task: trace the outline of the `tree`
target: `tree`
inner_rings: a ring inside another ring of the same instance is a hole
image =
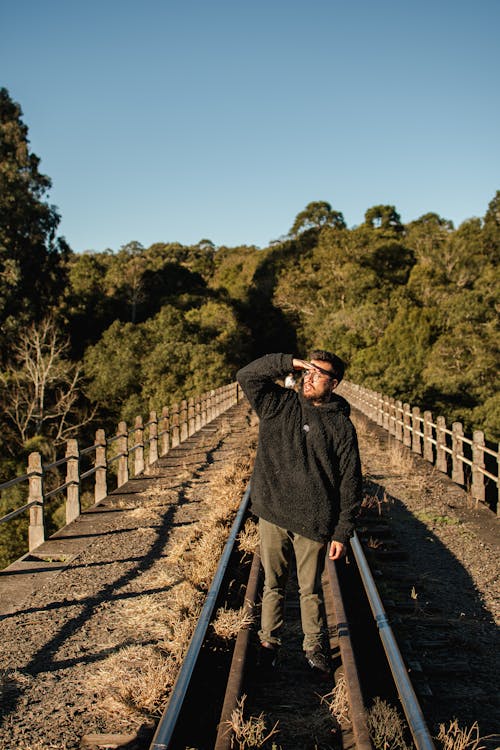
[[[255,272],[259,262],[259,252],[254,246],[243,246],[231,248],[220,247],[215,256],[215,267],[210,286],[217,290],[225,290],[233,299],[244,300],[248,298],[249,289],[252,285]]]
[[[484,218],[483,235],[483,243],[486,251],[491,260],[498,262],[498,258],[500,251],[500,191],[497,191],[495,196],[490,202]]]
[[[112,420],[125,419],[129,422],[149,408],[159,410],[163,406],[186,396],[199,394],[225,383],[233,376],[245,353],[247,331],[242,327],[231,304],[209,300],[183,311],[172,305],[164,305],[156,316],[136,325],[115,321],[97,344],[87,350],[85,360],[86,373],[89,383],[87,392]]]
[[[365,224],[370,228],[385,231],[390,230],[398,233],[404,230],[401,221],[400,216],[393,205],[377,205],[367,210],[365,214]]]
[[[73,253],[68,260],[67,265],[68,282],[62,302],[61,309],[61,316],[64,320],[69,333],[72,346],[72,356],[76,359],[81,358],[87,346],[96,342],[105,330],[122,311],[121,301],[117,302],[109,293],[109,285],[106,279],[107,272],[113,261],[113,253],[109,250],[99,253],[93,252]]]
[[[51,186],[50,179],[39,172],[39,158],[29,151],[28,129],[21,119],[22,114],[20,106],[12,101],[6,89],[1,87],[0,92],[0,322],[4,335],[0,352],[5,357],[9,342],[24,324],[39,320],[46,315],[62,287],[64,272],[61,261],[70,250],[63,239],[55,238],[60,218],[54,206],[48,205],[44,198]]]
[[[342,213],[334,210],[328,202],[320,201],[309,203],[304,210],[297,215],[289,235],[296,236],[310,229],[320,229],[326,226],[342,229],[346,229],[346,224]]]
[[[141,389],[140,362],[147,344],[141,324],[136,325],[115,320],[95,345],[88,347],[84,360],[84,369],[88,383],[86,392],[93,403],[97,404],[103,416],[110,416],[117,421],[123,413],[125,403],[132,398],[136,404],[140,401],[137,396]]]
[[[430,212],[409,223],[406,227],[405,238],[406,244],[415,251],[418,258],[430,257],[437,252],[448,239],[454,228],[452,222],[439,216],[438,214]]]
[[[121,247],[108,271],[107,278],[110,288],[110,293],[123,295],[130,310],[130,319],[133,324],[137,321],[137,305],[144,300],[144,274],[148,266],[148,259],[141,244],[135,240]]]
[[[38,325],[32,325],[21,334],[19,342],[14,348],[15,364],[3,373],[1,393],[4,413],[14,428],[17,439],[9,449],[14,452],[21,450],[30,442],[42,440],[46,445],[49,439],[55,446],[66,439],[93,415],[82,418],[77,405],[80,395],[81,372],[79,367],[65,357],[69,347],[69,341],[61,337],[52,319],[46,319]]]

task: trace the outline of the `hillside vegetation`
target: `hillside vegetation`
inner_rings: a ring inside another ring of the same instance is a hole
[[[481,428],[490,440],[500,439],[498,316],[498,258],[500,243],[500,191],[493,197],[484,215],[455,226],[432,211],[404,225],[394,205],[368,207],[363,225],[348,228],[340,210],[323,201],[311,202],[293,221],[288,233],[262,250],[253,246],[217,247],[207,238],[192,246],[162,240],[146,248],[134,240],[114,251],[75,253],[57,233],[60,215],[47,201],[50,179],[39,172],[39,158],[29,151],[28,131],[19,106],[0,88],[0,396],[2,407],[0,479],[5,480],[25,471],[27,453],[40,449],[46,461],[54,458],[59,445],[77,433],[85,444],[91,442],[97,426],[115,431],[117,423],[233,380],[237,368],[253,357],[272,351],[291,351],[304,354],[313,346],[334,350],[349,363],[348,379],[462,422],[467,429]],[[0,528],[4,546],[16,543],[22,521]],[[19,503],[13,490],[1,499],[0,515]]]

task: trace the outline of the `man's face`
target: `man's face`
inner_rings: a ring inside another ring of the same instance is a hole
[[[304,397],[314,402],[320,403],[328,401],[333,390],[337,386],[338,382],[333,376],[329,377],[326,373],[319,370],[305,370],[303,374],[303,380],[302,389]],[[315,365],[322,370],[330,373],[332,372],[331,363],[312,359],[311,364]]]

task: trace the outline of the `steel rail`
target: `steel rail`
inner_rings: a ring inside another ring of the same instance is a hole
[[[241,696],[245,670],[251,634],[251,625],[246,625],[239,630],[236,640],[222,709],[218,726],[217,736],[214,750],[230,750],[233,746],[233,737],[234,733],[230,725],[231,715],[237,707],[238,700]],[[258,547],[254,554],[247,584],[244,605],[244,614],[253,616],[258,594],[260,575],[260,552]]]
[[[349,626],[343,600],[342,593],[335,563],[326,554],[326,568],[328,576],[329,586],[323,586],[325,605],[330,600],[335,616],[335,628],[346,686],[348,696],[350,717],[356,750],[372,750],[372,745],[369,733],[358,671],[352,644]]]
[[[161,717],[149,750],[168,750],[190,682],[192,674],[202,646],[229,561],[237,535],[239,531],[249,503],[250,491],[250,485],[247,486],[221,557],[213,580],[192,637],[167,705]]]
[[[385,611],[359,539],[356,532],[350,542],[362,580],[388,661],[405,715],[417,749],[422,750],[435,750],[435,746],[427,726],[398,646]]]

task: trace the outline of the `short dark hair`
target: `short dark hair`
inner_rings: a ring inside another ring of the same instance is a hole
[[[328,362],[331,366],[332,372],[335,379],[340,383],[344,375],[346,365],[338,356],[325,350],[321,350],[317,349],[312,351],[309,358],[321,361]]]

